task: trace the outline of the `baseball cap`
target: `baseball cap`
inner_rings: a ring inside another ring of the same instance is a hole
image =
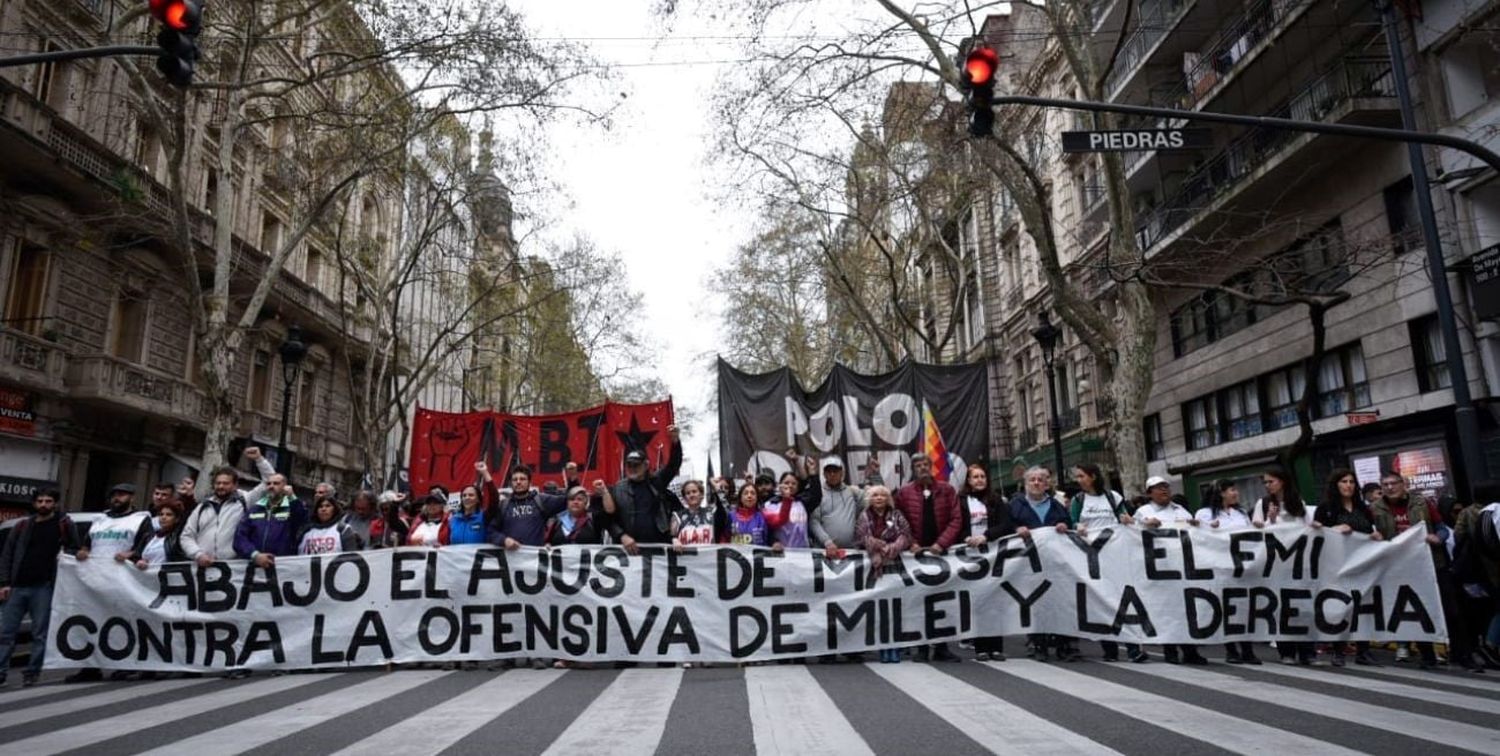
[[[844,466],[839,456],[827,456],[822,461],[821,468],[825,470],[833,468],[843,469]]]
[[[132,495],[136,493],[136,489],[134,485],[125,483],[119,483],[112,487],[109,492],[111,494],[118,492],[128,493]]]
[[[1152,476],[1147,479],[1145,487],[1148,490],[1161,485],[1166,485],[1170,486],[1170,482],[1166,479],[1160,476]]]
[[[646,457],[643,452],[636,450],[632,450],[626,454],[624,460],[626,464],[644,464],[646,461]]]

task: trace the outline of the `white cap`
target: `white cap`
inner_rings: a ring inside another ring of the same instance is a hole
[[[1170,481],[1160,476],[1151,476],[1146,480],[1145,489],[1148,490],[1160,485],[1165,485],[1170,486]]]
[[[844,465],[840,457],[836,455],[831,455],[824,458],[821,463],[821,469],[837,468],[843,469]]]

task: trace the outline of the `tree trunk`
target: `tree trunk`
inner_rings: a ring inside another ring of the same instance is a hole
[[[1118,286],[1121,317],[1117,320],[1118,336],[1115,365],[1109,384],[1111,432],[1111,439],[1116,463],[1126,495],[1144,492],[1147,465],[1144,432],[1144,412],[1153,384],[1156,338],[1154,316],[1155,310],[1145,285],[1130,280]]]

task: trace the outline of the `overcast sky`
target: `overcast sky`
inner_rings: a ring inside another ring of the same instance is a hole
[[[615,65],[620,89],[628,94],[609,131],[572,125],[553,127],[549,136],[554,177],[576,204],[569,221],[548,232],[559,240],[579,231],[591,237],[601,249],[615,251],[625,259],[629,284],[646,296],[645,324],[661,347],[660,377],[668,386],[679,409],[702,412],[692,433],[685,438],[685,473],[702,475],[704,454],[714,440],[718,420],[704,411],[715,389],[712,372],[697,356],[716,351],[718,319],[702,288],[712,269],[726,261],[737,243],[747,237],[753,217],[746,208],[720,208],[708,196],[710,177],[704,166],[712,129],[705,100],[719,70],[718,64],[692,62],[726,59],[726,45],[692,37],[719,34],[704,19],[677,18],[668,39],[658,41],[664,26],[651,14],[652,0],[592,0],[561,3],[551,0],[511,0],[512,6],[524,12],[540,35],[566,37],[588,44],[598,59]]]

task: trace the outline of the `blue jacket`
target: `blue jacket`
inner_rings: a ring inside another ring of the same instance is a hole
[[[1025,527],[1031,529],[1047,527],[1052,527],[1059,523],[1070,524],[1069,509],[1057,501],[1049,492],[1048,497],[1050,504],[1044,517],[1039,520],[1036,512],[1027,499],[1023,489],[1013,496],[1010,502],[1010,511],[1013,527]]]
[[[473,514],[465,515],[461,510],[450,514],[449,519],[450,545],[482,544],[486,543],[486,532],[487,524],[484,510],[477,507]]]
[[[298,545],[297,536],[309,518],[307,508],[300,500],[290,496],[286,496],[273,503],[268,496],[248,505],[237,529],[234,542],[236,555],[240,558],[249,559],[262,552],[278,556],[291,556],[296,554]]]

